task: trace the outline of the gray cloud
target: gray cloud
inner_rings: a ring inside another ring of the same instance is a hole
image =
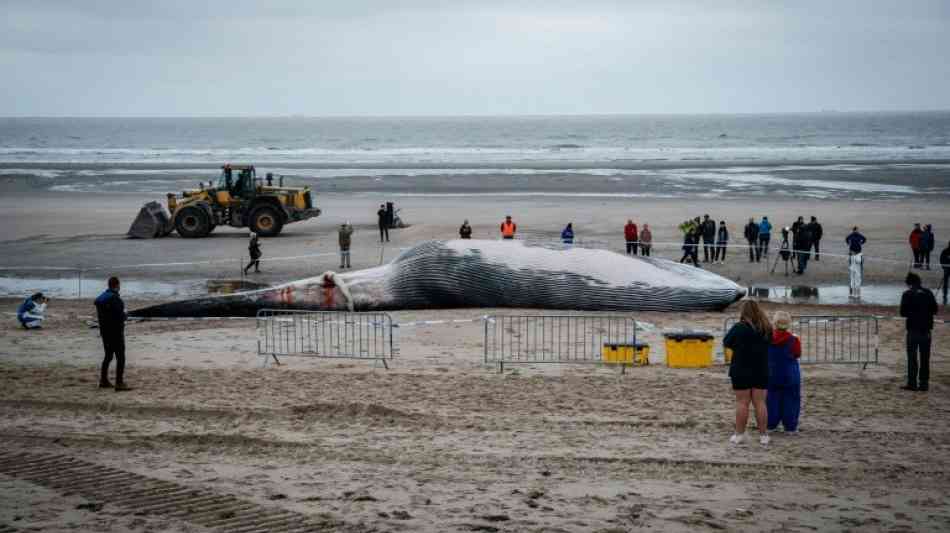
[[[434,114],[743,112],[872,109],[950,109],[950,72],[944,54],[950,47],[950,3],[942,1],[893,2],[662,2],[658,1],[518,2],[357,1],[339,2],[166,1],[30,2],[8,0],[0,27],[0,67],[7,73],[0,87],[0,115]]]

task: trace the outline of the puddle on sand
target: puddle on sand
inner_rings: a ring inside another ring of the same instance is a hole
[[[189,280],[177,282],[169,282],[122,280],[121,291],[123,296],[143,298],[176,298],[228,294],[244,291],[255,290],[268,287],[267,285],[245,280]],[[85,279],[80,282],[78,279],[45,279],[0,277],[0,297],[24,297],[36,292],[42,292],[51,298],[76,299],[81,292],[82,298],[93,298],[106,289],[104,281],[97,279]]]
[[[772,301],[791,303],[810,303],[840,305],[857,304],[888,305],[899,305],[903,293],[907,287],[903,285],[870,285],[862,287],[859,297],[854,298],[849,296],[849,287],[845,285],[832,285],[830,286],[789,286],[749,287],[749,296]]]

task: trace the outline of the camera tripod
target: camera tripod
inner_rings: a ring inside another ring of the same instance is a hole
[[[787,239],[782,242],[779,250],[776,256],[769,274],[774,274],[780,259],[784,260],[785,268],[785,276],[789,276],[789,263],[795,260],[795,254],[790,249],[788,241]],[[793,264],[793,270],[796,268]]]

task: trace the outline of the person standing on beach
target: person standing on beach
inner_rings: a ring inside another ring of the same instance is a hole
[[[930,270],[931,254],[935,247],[935,237],[933,233],[931,224],[927,224],[924,228],[921,238],[921,262],[925,270]]]
[[[808,225],[808,230],[811,236],[812,246],[814,249],[814,260],[819,262],[820,246],[820,241],[823,235],[823,228],[815,216],[812,216]]]
[[[377,212],[379,232],[380,232],[380,243],[389,242],[389,231],[388,214],[385,205],[381,203],[380,208]]]
[[[711,219],[709,215],[705,214],[701,226],[701,235],[703,243],[704,257],[704,263],[710,262],[710,257],[712,257],[712,261],[715,261],[716,225],[714,219]]]
[[[768,257],[768,251],[772,226],[767,216],[763,216],[762,220],[759,225],[759,230],[758,234],[759,242],[759,248],[757,251],[757,257]]]
[[[855,225],[852,232],[845,240],[849,247],[849,255],[857,255],[862,253],[862,247],[868,240],[859,232],[859,228]]]
[[[811,243],[811,236],[806,224],[802,223],[798,226],[798,231],[793,240],[794,244],[795,253],[797,257],[797,267],[796,272],[800,275],[804,274],[810,257]]]
[[[907,383],[902,390],[927,392],[929,384],[929,364],[931,348],[931,332],[933,328],[934,318],[938,310],[935,298],[931,291],[921,286],[921,279],[916,273],[908,273],[905,282],[910,288],[903,293],[900,306],[900,316],[906,317]]]
[[[913,229],[910,234],[908,239],[912,252],[914,258],[913,263],[913,268],[919,269],[921,266],[921,241],[923,233],[919,223],[915,223]]]
[[[125,355],[124,324],[126,320],[126,313],[124,303],[119,295],[120,285],[119,279],[113,276],[108,279],[108,289],[95,299],[95,306],[97,311],[98,323],[104,349],[104,358],[100,371],[99,388],[112,388],[113,384],[108,381],[109,367],[114,357],[116,361],[115,380],[114,390],[118,392],[131,390],[124,381]]]
[[[563,244],[568,245],[572,245],[574,241],[574,232],[572,227],[572,223],[568,223],[566,227],[562,230],[561,235],[561,239]]]
[[[797,433],[801,401],[801,374],[799,362],[801,355],[801,344],[799,338],[790,332],[791,318],[787,312],[779,311],[773,316],[774,331],[768,351],[769,365],[769,380],[767,393],[768,431],[774,431],[781,421],[785,433]]]
[[[760,250],[758,246],[759,225],[755,223],[753,218],[749,217],[749,221],[744,230],[744,235],[747,241],[749,248],[749,262],[760,262]]]
[[[503,240],[513,240],[517,229],[517,225],[512,221],[512,217],[509,215],[507,215],[504,222],[501,223],[500,229],[502,236]]]
[[[652,233],[650,229],[648,224],[644,223],[643,228],[639,236],[640,250],[643,256],[649,257],[651,252],[652,238]],[[636,246],[633,250],[636,251]]]
[[[769,383],[769,346],[773,336],[772,327],[768,319],[759,306],[754,300],[744,300],[740,308],[740,319],[729,331],[723,339],[723,346],[733,351],[729,372],[736,401],[735,430],[729,442],[733,444],[740,444],[744,439],[749,416],[749,404],[754,405],[756,423],[760,436],[760,444],[768,446],[770,439],[767,432],[768,415],[766,401],[767,390]]]
[[[716,241],[716,247],[714,251],[714,261],[719,261],[720,264],[724,264],[729,237],[728,229],[727,229],[725,221],[720,221],[719,229],[718,229]]]
[[[244,274],[247,275],[249,270],[252,266],[255,268],[255,273],[260,273],[260,258],[262,257],[262,253],[259,241],[259,236],[255,233],[251,233],[248,248],[250,259],[250,261],[244,269]]]
[[[338,233],[338,240],[340,249],[341,269],[347,268],[351,268],[350,253],[351,241],[351,237],[353,233],[353,228],[347,220],[340,227]]]
[[[472,229],[470,225],[468,220],[466,218],[461,226],[459,230],[459,235],[461,239],[471,239]]]
[[[950,241],[947,246],[940,254],[939,259],[940,264],[943,270],[942,291],[943,298],[942,299],[945,306],[947,305],[948,297],[948,282],[950,282]]]
[[[630,219],[628,219],[627,223],[624,227],[624,233],[626,245],[626,255],[637,255],[638,251],[638,226]]]

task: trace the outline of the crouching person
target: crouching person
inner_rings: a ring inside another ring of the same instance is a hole
[[[45,319],[45,312],[48,299],[44,296],[42,292],[38,292],[26,299],[17,309],[17,318],[21,325],[25,329],[40,329],[42,323]]]
[[[769,379],[767,395],[768,429],[775,430],[780,422],[787,434],[797,432],[801,403],[801,375],[799,361],[801,354],[801,344],[799,338],[790,332],[791,318],[787,312],[779,311],[774,316],[773,323],[775,328],[769,350]]]

